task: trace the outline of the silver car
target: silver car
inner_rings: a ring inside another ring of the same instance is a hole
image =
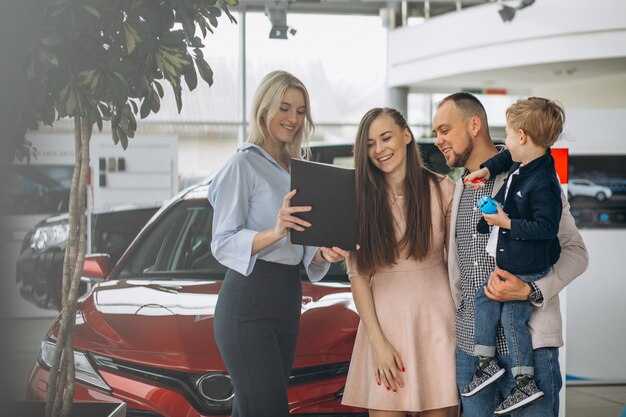
[[[585,179],[571,179],[568,183],[568,194],[570,198],[580,196],[595,198],[597,201],[601,202],[612,197],[612,190],[608,187],[596,184],[589,180]]]

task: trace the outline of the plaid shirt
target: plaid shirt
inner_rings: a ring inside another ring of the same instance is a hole
[[[474,297],[478,289],[482,291],[485,281],[496,266],[495,259],[486,252],[485,248],[490,235],[478,233],[476,227],[479,220],[482,216],[480,211],[477,207],[478,200],[485,194],[492,195],[495,181],[492,177],[481,191],[476,191],[464,188],[459,205],[455,232],[456,236],[461,277],[462,298],[456,316],[456,335],[458,346],[467,354],[474,355]],[[508,352],[502,326],[499,325],[496,344],[498,354],[508,356]],[[463,175],[464,179],[470,172],[466,171]]]

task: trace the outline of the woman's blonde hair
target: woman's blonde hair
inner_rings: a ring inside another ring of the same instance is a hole
[[[285,145],[283,158],[288,162],[290,158],[301,158],[309,155],[308,140],[315,128],[310,111],[310,103],[308,91],[302,82],[296,77],[285,71],[278,70],[269,73],[264,77],[256,91],[252,104],[250,122],[249,142],[260,146],[268,137],[275,140],[266,127],[279,110],[284,95],[288,88],[296,88],[303,93],[305,101],[305,119],[302,126],[295,135],[291,143]]]

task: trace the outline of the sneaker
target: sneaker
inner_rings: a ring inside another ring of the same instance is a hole
[[[498,406],[494,412],[495,415],[505,415],[521,408],[529,405],[540,399],[544,394],[537,386],[534,379],[530,379],[525,386],[521,386],[521,384],[517,384],[512,390],[509,396]]]
[[[477,367],[476,371],[468,385],[463,388],[461,395],[465,397],[469,397],[472,396],[498,379],[505,373],[505,369],[501,368],[498,364],[494,357],[485,368]]]

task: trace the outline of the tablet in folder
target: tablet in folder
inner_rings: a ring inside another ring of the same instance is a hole
[[[301,232],[291,229],[290,235],[291,243],[310,246],[339,247],[345,250],[356,250],[356,204],[355,173],[354,169],[327,164],[296,159],[291,159],[291,189],[298,190],[291,202],[291,206],[312,206],[312,211],[304,213],[297,213],[297,216],[309,222],[313,225]]]

